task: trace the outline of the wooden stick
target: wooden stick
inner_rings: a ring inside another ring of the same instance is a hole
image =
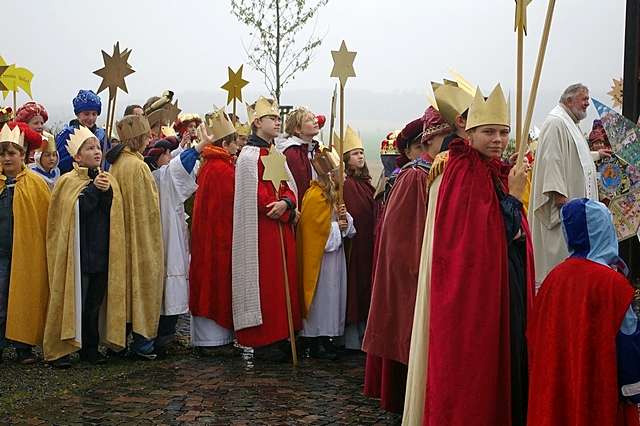
[[[340,137],[338,149],[339,162],[338,193],[338,204],[343,204],[344,200],[344,163],[343,158],[344,136],[344,86],[342,83],[340,86]]]
[[[281,247],[281,253],[283,261],[284,275],[285,292],[287,315],[289,330],[289,336],[292,354],[293,367],[297,367],[298,363],[295,337],[292,314],[291,298],[290,296],[288,272],[284,242],[282,223],[278,221]]]
[[[527,111],[521,136],[522,140],[526,140],[531,122],[537,94],[543,64],[551,26],[556,0],[549,0],[546,17],[537,60],[536,66],[529,97]],[[519,148],[517,161],[516,163],[517,167],[523,167],[524,163],[524,158],[528,144],[524,141]]]
[[[236,99],[234,96],[233,101],[233,119],[232,121],[235,126],[237,120],[236,111]],[[235,93],[235,86],[234,88],[234,95]]]
[[[522,135],[522,114],[523,82],[523,55],[524,33],[523,25],[519,24],[517,30],[517,74],[516,97],[516,150],[519,151],[519,148],[522,142],[521,133]]]
[[[13,112],[15,118],[17,111],[17,90],[13,90]]]

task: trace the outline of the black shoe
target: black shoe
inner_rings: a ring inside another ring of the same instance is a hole
[[[96,349],[97,350],[91,350],[80,352],[80,361],[85,362],[95,365],[101,365],[107,363],[107,357],[106,357]]]
[[[116,358],[123,359],[127,357],[127,350],[126,348],[119,351],[115,351],[111,349],[108,348],[106,352],[106,356],[109,358]]]
[[[283,363],[291,361],[291,354],[283,351],[281,346],[279,342],[274,344],[258,348],[254,348],[254,359],[260,361],[272,362],[277,363]]]
[[[69,355],[66,355],[50,363],[54,368],[59,369],[66,369],[70,368],[72,364],[71,363]]]
[[[23,349],[18,349],[16,350],[17,356],[17,362],[22,365],[31,365],[36,363],[37,359],[31,348],[27,348]]]
[[[332,353],[327,351],[322,343],[324,339],[321,337],[312,338],[313,342],[311,345],[309,354],[311,358],[333,361],[337,359],[337,353]]]

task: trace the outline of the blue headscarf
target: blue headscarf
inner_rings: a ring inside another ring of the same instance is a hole
[[[101,115],[101,100],[99,96],[91,90],[80,90],[77,95],[73,100],[74,113],[77,114],[84,111],[97,111],[97,115]]]
[[[613,267],[626,275],[628,268],[618,254],[618,241],[610,212],[604,204],[585,198],[572,200],[563,206],[561,210],[562,227],[565,239],[571,257],[581,257],[608,266]]]

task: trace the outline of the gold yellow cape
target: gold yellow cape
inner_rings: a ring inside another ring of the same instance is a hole
[[[148,339],[156,338],[164,289],[164,270],[165,260],[158,191],[152,174],[140,154],[126,147],[110,169],[111,174],[115,177],[120,187],[123,202],[125,229],[125,244],[127,256],[126,269],[127,295],[127,303],[134,332]]]
[[[48,300],[49,296],[45,242],[46,238],[46,220],[50,198],[50,191],[45,181],[24,167],[16,177],[13,201],[13,237],[11,271],[7,313],[6,338],[11,340],[33,345],[40,345],[43,338]],[[0,194],[6,189],[5,184],[6,177],[0,173]]]
[[[75,266],[79,259],[75,259],[76,229],[75,205],[82,191],[91,181],[88,175],[88,170],[74,165],[74,170],[62,176],[57,183],[52,194],[48,219],[47,250],[50,296],[43,346],[45,360],[54,360],[78,350],[80,346],[74,337],[81,335],[81,331],[76,329],[75,292],[82,290],[76,287]],[[113,176],[108,175],[113,194],[110,215],[108,286],[102,309],[103,317],[100,334],[102,342],[107,346],[115,350],[124,349],[126,341],[126,261],[124,231],[124,221],[122,199],[119,186]]]
[[[332,207],[326,198],[322,189],[316,181],[312,181],[310,186],[304,195],[301,214],[297,229],[297,248],[299,284],[300,290],[303,295],[302,305],[303,315],[306,319],[314,297],[326,244],[330,231],[332,212]]]

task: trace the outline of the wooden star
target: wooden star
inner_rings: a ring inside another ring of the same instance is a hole
[[[516,4],[516,9],[514,30],[517,30],[521,25],[526,35],[527,32],[527,8],[532,0],[515,0]]]
[[[227,105],[231,103],[235,98],[242,103],[242,88],[250,83],[242,78],[243,66],[242,64],[235,73],[229,66],[228,69],[228,80],[221,88],[228,92],[227,101]]]
[[[331,51],[334,63],[334,65],[330,76],[339,78],[340,84],[344,87],[349,77],[354,77],[356,76],[353,64],[357,52],[352,52],[348,51],[344,39],[338,51]]]
[[[125,77],[135,72],[128,63],[129,56],[131,52],[130,48],[120,52],[119,41],[114,46],[113,54],[110,56],[103,49],[102,54],[104,63],[104,67],[93,72],[103,79],[97,92],[98,94],[107,88],[109,89],[109,98],[114,99],[118,87],[128,94]]]
[[[282,181],[287,181],[289,178],[285,168],[286,162],[286,157],[277,150],[272,144],[269,154],[260,158],[264,166],[263,180],[267,181],[271,181],[277,193]]]
[[[607,94],[611,96],[613,103],[613,108],[622,107],[623,103],[623,78],[617,79],[613,78],[613,85],[610,90]]]
[[[9,69],[9,65],[0,65],[0,91],[7,91],[8,89],[6,85],[2,82],[2,75]]]

